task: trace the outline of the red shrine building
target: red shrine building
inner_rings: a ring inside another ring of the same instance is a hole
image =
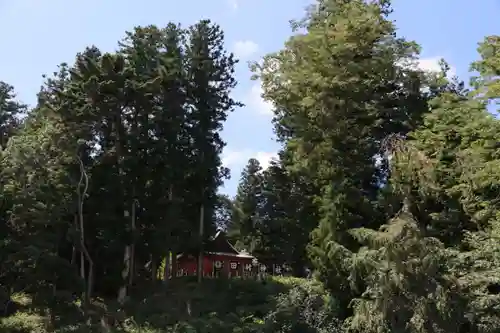
[[[252,275],[256,261],[254,257],[248,253],[236,250],[232,244],[228,240],[224,232],[220,231],[208,241],[205,247],[203,262],[203,276],[208,277],[248,277]],[[191,255],[179,254],[177,257],[177,276],[189,276],[196,275],[197,267],[197,258]]]

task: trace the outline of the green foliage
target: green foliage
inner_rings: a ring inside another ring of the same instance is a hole
[[[62,64],[45,82],[31,111],[15,98],[14,88],[0,81],[0,331],[5,332],[213,332],[268,333],[274,332],[423,333],[447,332],[500,333],[500,121],[487,110],[500,96],[500,36],[488,36],[478,45],[479,59],[470,66],[477,73],[469,92],[457,78],[448,78],[450,68],[443,59],[439,73],[417,69],[419,46],[398,35],[395,23],[390,20],[390,0],[318,0],[300,21],[292,23],[294,31],[282,50],[264,57],[262,63],[253,66],[264,87],[264,97],[274,105],[276,135],[282,146],[276,160],[265,170],[252,158],[243,172],[235,200],[216,192],[230,171],[222,165],[221,155],[225,144],[220,135],[228,115],[241,104],[231,98],[237,61],[225,48],[223,30],[206,19],[186,28],[176,25],[136,27],[125,35],[115,52],[104,53],[92,45],[76,55],[73,64]],[[202,252],[205,241],[218,228],[226,228],[237,246],[252,251],[263,264],[287,264],[295,276],[304,276],[306,266],[313,268],[316,279],[268,278],[261,281],[244,280],[176,278],[176,254]]]
[[[186,29],[170,23],[163,29],[154,26],[138,27],[128,33],[115,53],[103,53],[91,46],[77,55],[73,65],[61,64],[52,77],[48,77],[39,95],[39,103],[27,116],[21,129],[14,131],[16,116],[24,111],[24,106],[14,101],[12,87],[1,83],[0,118],[2,149],[0,158],[1,202],[1,285],[10,286],[3,292],[2,299],[8,299],[13,292],[27,292],[32,295],[34,306],[55,312],[50,321],[57,320],[57,313],[65,302],[70,304],[83,293],[82,312],[88,316],[90,299],[95,295],[118,298],[123,303],[135,281],[156,283],[161,259],[168,254],[198,250],[206,237],[212,235],[217,223],[217,205],[221,202],[216,192],[228,172],[222,165],[220,157],[224,143],[219,135],[227,115],[239,105],[228,95],[236,83],[233,76],[236,59],[225,51],[223,33],[219,27],[209,21],[202,21]],[[198,229],[202,222],[205,232],[202,236],[193,231]]]
[[[317,1],[302,21],[295,23],[296,33],[287,42],[283,50],[266,56],[262,64],[254,66],[257,76],[263,80],[264,96],[274,104],[276,131],[290,157],[286,168],[290,174],[299,174],[310,189],[316,226],[308,250],[317,275],[337,298],[344,330],[355,332],[448,332],[453,331],[496,332],[498,325],[493,314],[498,311],[496,284],[498,230],[498,120],[487,111],[486,103],[498,100],[498,36],[488,36],[479,47],[480,59],[471,66],[480,74],[474,81],[474,92],[465,91],[463,82],[447,78],[449,66],[442,60],[440,73],[421,72],[413,63],[419,52],[418,46],[396,35],[394,23],[386,16],[392,11],[388,1],[327,1]],[[306,218],[295,219],[297,224],[306,223]],[[286,219],[295,216],[286,212]]]
[[[242,173],[236,196],[233,202],[231,222],[228,228],[228,236],[232,239],[236,241],[236,246],[247,251],[254,252],[259,245],[259,226],[262,222],[259,212],[263,203],[262,188],[262,183],[263,179],[262,172],[262,168],[258,160],[252,158],[248,162]]]
[[[256,69],[263,82],[265,96],[276,104],[275,124],[278,137],[286,143],[292,162],[286,167],[293,173],[298,173],[312,190],[309,198],[317,207],[317,218],[309,247],[310,257],[323,281],[335,292],[345,295],[345,308],[352,294],[347,285],[343,254],[334,243],[353,251],[358,246],[347,231],[355,227],[376,227],[383,223],[383,216],[374,206],[382,182],[387,173],[387,166],[378,167],[374,159],[382,153],[382,141],[390,134],[405,134],[417,124],[426,107],[427,96],[419,91],[426,76],[409,66],[416,57],[419,48],[416,44],[395,36],[395,26],[386,16],[390,10],[386,2],[344,1],[321,1],[297,26],[306,32],[296,34],[287,41],[285,49],[266,58],[263,66]]]
[[[305,175],[299,172],[293,172],[287,169],[291,164],[289,160],[288,152],[286,150],[279,153],[279,161],[273,162],[264,173],[264,193],[265,203],[261,211],[263,223],[261,228],[268,238],[261,242],[268,248],[274,262],[283,262],[290,266],[295,276],[304,276],[304,266],[310,266],[306,251],[310,238],[310,233],[317,225],[318,218],[317,207],[313,200],[317,188],[311,183]]]
[[[350,280],[355,283],[361,277],[366,283],[366,288],[360,298],[353,300],[354,315],[347,323],[350,331],[357,332],[458,332],[466,320],[464,314],[467,302],[461,290],[461,286],[451,273],[449,265],[451,255],[437,239],[423,236],[416,222],[410,214],[404,211],[377,232],[356,230],[356,236],[365,240],[366,246],[353,256],[353,273]]]
[[[336,322],[334,316],[335,302],[325,291],[319,282],[294,278],[274,278],[262,282],[251,280],[207,280],[200,286],[189,279],[179,279],[167,287],[148,291],[142,290],[139,294],[134,293],[121,314],[113,312],[111,303],[99,305],[108,317],[123,318],[121,324],[115,327],[118,331],[133,332],[221,332],[236,333],[287,332],[327,332]],[[0,321],[0,330],[8,332],[48,332],[46,317],[21,311],[14,315]],[[59,328],[57,332],[86,332],[101,331],[97,321],[93,328],[82,323],[78,328],[79,317],[65,313],[74,320],[68,320],[71,324]]]
[[[44,325],[43,318],[35,314],[21,313],[17,313],[19,314],[5,318],[0,319],[0,331],[7,333],[45,333],[46,331]]]
[[[317,333],[336,332],[340,332],[340,323],[337,319],[336,307],[337,305],[333,299],[325,292],[320,284],[314,283],[306,283],[294,286],[289,292],[278,296],[276,302],[276,308],[266,315],[264,322],[264,327],[263,332],[313,332]]]
[[[27,112],[27,106],[15,100],[15,96],[14,87],[4,82],[0,81],[0,148],[4,149],[8,142],[9,138],[13,136],[19,128],[20,122],[20,118]]]

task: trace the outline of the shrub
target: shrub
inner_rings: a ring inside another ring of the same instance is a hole
[[[291,290],[278,296],[275,309],[269,312],[264,321],[264,332],[275,333],[328,333],[340,331],[340,325],[336,318],[336,305],[334,300],[327,294],[319,283],[312,281],[306,281],[308,282],[296,283]]]
[[[0,332],[5,333],[46,333],[46,332],[43,320],[40,316],[32,314],[18,312],[14,315],[4,318],[0,318]]]

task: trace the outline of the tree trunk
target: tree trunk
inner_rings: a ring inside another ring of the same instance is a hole
[[[165,262],[164,269],[162,275],[163,276],[162,280],[164,284],[168,284],[169,279],[170,275],[170,252],[168,252],[166,257],[165,258]]]
[[[171,277],[173,278],[177,277],[178,267],[177,262],[177,258],[178,252],[174,250],[173,249],[171,256]]]
[[[197,271],[198,277],[198,283],[202,283],[203,273],[203,257],[204,252],[203,245],[204,223],[204,206],[202,203],[200,207],[199,228],[200,248],[198,258],[198,267]]]
[[[79,219],[80,202],[79,202],[78,203],[78,212],[79,213],[75,214],[74,220],[75,218],[75,225],[80,232],[79,240],[79,244],[80,252],[79,250],[80,256],[80,277],[82,281],[86,282],[85,265],[85,258],[83,250],[81,247],[82,237],[84,238],[84,231],[82,228],[81,220],[80,222]],[[78,195],[78,201],[82,200],[80,199],[80,195]]]
[[[75,246],[73,246],[72,249],[72,253],[71,260],[70,262],[72,266],[75,264],[76,259],[76,255],[77,251]]]
[[[121,198],[120,203],[120,207],[124,208],[123,203],[125,199],[124,178],[123,162],[122,159],[124,150],[123,149],[123,126],[122,122],[121,109],[119,109],[115,115],[113,120],[116,138],[116,161],[118,169],[119,184],[120,184],[119,194]],[[130,243],[125,245],[124,250],[123,261],[124,267],[121,275],[122,279],[122,283],[119,289],[118,296],[118,303],[123,304],[127,296],[127,292],[129,280],[130,268],[130,260],[131,248]],[[123,216],[125,220],[129,217],[129,212],[125,209],[123,209]]]
[[[118,298],[118,302],[122,305],[125,301],[127,296],[128,283],[129,279],[128,279],[130,272],[130,249],[131,251],[130,245],[126,245],[124,251],[124,255],[123,259],[124,267],[122,271],[121,278],[122,276],[122,285],[119,290]]]
[[[130,246],[130,253],[129,262],[130,260],[129,266],[130,268],[128,285],[131,286],[133,282],[135,270],[135,253],[136,231],[136,205],[137,201],[138,200],[134,199],[132,205],[131,231],[132,233],[132,242]]]
[[[85,243],[84,220],[83,213],[83,209],[85,198],[87,194],[88,186],[88,176],[85,170],[82,160],[79,157],[78,159],[80,166],[81,177],[78,186],[77,190],[78,200],[78,217],[80,233],[80,239],[81,261],[80,265],[81,273],[83,281],[86,281],[86,289],[84,292],[84,299],[85,308],[87,308],[90,302],[92,296],[93,286],[93,261],[86,247]],[[85,278],[85,259],[88,264],[88,273],[87,278]],[[83,182],[84,187],[83,191],[80,190]]]
[[[167,220],[166,223],[172,225],[173,225],[173,220],[172,222],[173,217],[175,218],[174,214],[172,214],[172,210],[174,209],[173,197],[174,197],[173,191],[174,191],[173,185],[171,184],[168,190],[168,203],[169,211],[166,212],[167,216]],[[169,281],[170,273],[170,257],[171,253],[170,249],[167,249],[165,256],[165,264],[163,268],[162,277],[162,284],[167,285]],[[167,230],[172,230],[172,229],[167,226]],[[170,238],[170,244],[168,245],[171,245],[171,239],[173,238]],[[173,273],[172,275],[172,279],[174,277]]]
[[[157,258],[152,255],[151,256],[151,278],[154,284],[157,281],[158,277],[158,269]]]
[[[83,248],[80,252],[80,274],[82,281],[86,281],[85,266],[85,256],[83,250]]]

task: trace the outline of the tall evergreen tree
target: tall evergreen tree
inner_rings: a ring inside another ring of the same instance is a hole
[[[182,191],[186,186],[184,172],[189,161],[189,140],[186,123],[187,111],[184,107],[187,100],[185,85],[186,77],[183,67],[185,61],[183,47],[185,31],[175,24],[169,24],[166,28],[160,29],[154,26],[138,27],[121,42],[121,51],[136,70],[136,74],[143,84],[155,82],[155,84],[148,84],[150,90],[136,96],[137,103],[135,117],[136,124],[133,130],[132,137],[136,142],[138,153],[130,159],[135,162],[134,168],[141,188],[135,190],[142,195],[136,197],[137,203],[141,208],[137,217],[141,224],[142,234],[149,242],[139,242],[141,259],[140,265],[150,261],[152,279],[156,279],[161,258],[169,258],[171,251],[175,253],[179,252],[180,237],[185,231],[182,227]],[[165,265],[167,271],[170,265]]]
[[[253,252],[259,246],[260,238],[258,226],[261,222],[259,213],[262,203],[262,168],[259,161],[255,158],[251,158],[242,172],[239,183],[236,196],[233,203],[233,207],[232,222],[229,227],[228,232],[229,237],[237,241],[237,247],[246,249]]]
[[[12,251],[16,251],[12,245],[11,238],[13,236],[9,227],[9,221],[8,217],[13,198],[9,198],[9,193],[5,189],[8,179],[0,175],[0,266],[0,298],[0,303],[5,304],[8,300],[10,295],[10,291],[7,286],[14,284],[16,272],[11,269],[11,264],[8,260],[8,256]],[[22,104],[15,99],[14,87],[4,82],[0,81],[0,154],[3,154],[3,150],[7,148],[10,138],[15,135],[21,123],[20,117],[26,112],[26,106]],[[5,171],[3,162],[0,165],[0,174],[4,175]]]
[[[198,230],[194,226],[199,225],[198,241],[193,244],[200,254],[198,266],[198,273],[201,280],[201,261],[202,245],[204,241],[215,229],[215,206],[218,200],[217,189],[228,175],[228,170],[222,166],[221,154],[225,144],[220,136],[220,132],[229,113],[235,109],[239,104],[230,97],[230,91],[235,87],[236,82],[233,76],[236,59],[224,50],[224,35],[220,27],[206,20],[189,28],[186,49],[186,62],[188,114],[189,133],[192,144],[191,163],[189,168],[190,198],[193,205],[186,213],[190,216],[189,221],[195,222],[191,230]],[[192,214],[198,210],[198,215]]]
[[[269,55],[260,71],[265,91],[264,97],[273,101],[276,106],[275,121],[278,135],[286,142],[293,155],[293,169],[301,171],[319,191],[315,199],[320,205],[320,223],[313,233],[310,254],[319,275],[340,298],[345,309],[352,296],[348,280],[349,273],[342,266],[342,255],[335,252],[334,244],[339,244],[354,251],[359,245],[347,231],[360,226],[375,227],[384,222],[382,217],[374,207],[385,171],[374,162],[381,152],[381,141],[390,133],[405,133],[418,123],[422,112],[426,111],[426,99],[420,91],[422,74],[404,65],[413,62],[419,49],[416,44],[395,36],[395,26],[387,17],[391,10],[389,2],[385,1],[370,2],[329,0],[319,2],[297,26],[307,31],[292,37],[287,43],[285,49],[273,55]]]
[[[279,153],[279,161],[272,161],[270,166],[263,174],[262,204],[259,210],[260,219],[259,232],[261,236],[261,244],[257,253],[259,257],[266,258],[270,262],[287,264],[295,276],[301,276],[305,274],[304,268],[310,264],[307,257],[306,248],[310,240],[310,233],[318,224],[317,207],[313,202],[315,187],[308,183],[306,178],[298,173],[287,170],[290,161],[287,149]]]

